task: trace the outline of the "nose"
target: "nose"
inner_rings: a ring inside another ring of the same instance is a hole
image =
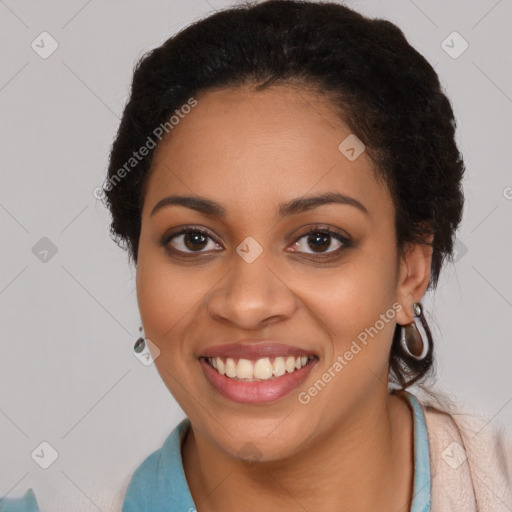
[[[239,256],[234,254],[232,268],[219,283],[217,288],[208,297],[208,312],[214,320],[231,323],[241,329],[250,330],[257,330],[271,323],[282,321],[292,317],[298,306],[298,299],[286,283],[271,266],[264,252],[253,262],[249,263]]]

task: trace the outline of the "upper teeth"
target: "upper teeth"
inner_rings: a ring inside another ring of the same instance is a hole
[[[275,357],[272,362],[270,358],[264,358],[254,361],[246,359],[241,359],[237,360],[232,358],[223,359],[219,357],[207,358],[208,363],[221,374],[231,378],[244,379],[256,379],[267,380],[273,377],[277,377],[282,375],[286,372],[290,373],[301,368],[307,364],[308,360],[308,356],[302,356],[296,357],[291,356],[287,357]]]

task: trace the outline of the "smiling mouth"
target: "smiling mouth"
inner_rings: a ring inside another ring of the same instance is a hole
[[[289,373],[293,373],[308,365],[313,361],[319,359],[314,355],[304,355],[296,357],[290,356],[266,357],[255,360],[251,360],[242,358],[210,357],[202,357],[217,373],[235,381],[248,382],[255,382],[272,380]]]

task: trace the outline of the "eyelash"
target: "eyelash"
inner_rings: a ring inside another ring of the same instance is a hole
[[[296,251],[291,252],[297,252],[302,255],[304,254],[315,259],[326,259],[338,255],[342,250],[351,246],[351,241],[342,235],[337,231],[327,226],[322,226],[318,225],[313,227],[306,232],[298,236],[292,244],[293,245],[305,237],[316,234],[323,234],[331,236],[343,244],[342,246],[337,249],[323,253],[307,253]],[[174,254],[178,253],[182,257],[193,257],[194,254],[203,254],[203,251],[182,251],[170,248],[169,243],[175,238],[182,235],[197,233],[204,235],[219,245],[211,233],[207,230],[203,228],[191,226],[187,226],[178,232],[166,235],[162,238],[161,243],[169,253]]]

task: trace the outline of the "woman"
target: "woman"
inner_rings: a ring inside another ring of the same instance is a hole
[[[137,297],[147,343],[161,377],[187,416],[160,450],[149,456],[133,474],[122,510],[239,510],[350,510],[498,510],[510,497],[510,472],[490,473],[480,457],[494,448],[499,463],[498,439],[484,449],[480,438],[460,433],[455,419],[434,408],[425,411],[415,396],[402,390],[427,376],[433,364],[433,341],[420,303],[427,289],[435,287],[445,257],[450,256],[463,205],[461,182],[465,166],[455,143],[453,112],[430,64],[408,44],[400,30],[387,21],[368,19],[338,4],[270,1],[220,12],[189,27],[146,56],[135,70],[132,92],[112,151],[106,195],[113,216],[112,231],[137,264]],[[117,183],[116,175],[135,150],[156,141],[157,148]],[[388,391],[388,374],[401,392]]]
[[[146,458],[132,475],[121,505],[123,512],[141,511],[314,510],[464,511],[512,509],[510,447],[502,434],[455,414],[455,407],[420,385],[433,370],[433,340],[421,302],[426,290],[435,289],[444,261],[452,255],[454,235],[462,216],[464,163],[454,140],[455,124],[452,109],[430,64],[408,44],[401,31],[389,21],[371,20],[339,4],[275,0],[223,10],[189,26],[140,60],[134,73],[132,89],[112,151],[105,194],[113,218],[111,232],[137,267],[137,296],[144,332],[134,350],[152,357],[164,382],[187,416],[171,433],[162,447]],[[417,383],[418,397],[405,389]]]

